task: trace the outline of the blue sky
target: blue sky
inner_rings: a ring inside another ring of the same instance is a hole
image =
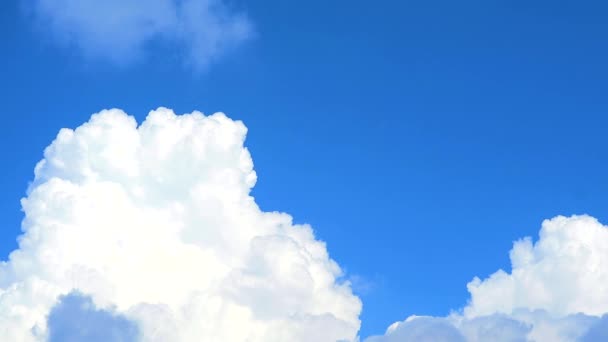
[[[3,2],[0,6],[2,37],[0,72],[2,76],[3,133],[0,137],[0,152],[3,157],[0,210],[0,254],[3,260],[16,248],[23,214],[19,202],[33,176],[33,167],[61,127],[76,127],[103,108],[119,107],[142,121],[149,111],[163,105],[179,113],[200,110],[209,114],[220,110],[234,119],[243,120],[249,129],[246,144],[252,155],[259,180],[252,194],[262,209],[288,211],[298,223],[311,223],[318,238],[326,242],[331,255],[354,280],[354,289],[363,301],[361,336],[383,333],[387,326],[412,314],[443,316],[466,305],[469,296],[465,285],[475,276],[484,278],[500,268],[510,270],[508,253],[514,241],[527,235],[536,238],[542,220],[558,215],[589,214],[608,223],[605,207],[608,192],[605,131],[608,124],[608,84],[607,5],[599,1],[566,2],[544,1],[388,1],[372,4],[367,1],[309,1],[298,3],[271,0],[260,2],[235,1],[232,5],[247,14],[252,26],[250,38],[200,68],[191,66],[180,47],[152,41],[128,62],[118,63],[86,54],[76,47],[62,45],[28,14],[26,2]]]

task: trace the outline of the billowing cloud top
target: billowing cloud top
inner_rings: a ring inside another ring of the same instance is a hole
[[[148,45],[164,42],[171,47],[180,47],[179,51],[185,51],[186,61],[196,68],[202,68],[225,51],[235,46],[251,35],[251,23],[244,14],[232,12],[222,0],[103,0],[23,0],[31,10],[44,32],[51,32],[61,43],[78,46],[87,57],[99,58],[122,64],[128,63],[141,56],[142,50]]]
[[[246,126],[219,113],[207,117],[199,112],[177,116],[167,108],[152,111],[141,125],[121,110],[104,110],[76,129],[61,130],[36,167],[34,179],[22,204],[25,215],[18,249],[0,264],[0,334],[3,340],[26,342],[83,340],[92,341],[142,341],[146,342],[235,341],[359,341],[361,302],[352,292],[348,283],[340,282],[341,269],[329,256],[324,243],[316,240],[309,225],[294,225],[289,214],[261,211],[249,193],[257,180],[251,157],[244,145]],[[365,342],[529,342],[601,342],[608,340],[608,228],[589,216],[559,216],[543,222],[538,241],[526,238],[515,242],[511,254],[511,272],[500,270],[483,280],[476,278],[467,285],[472,298],[464,308],[445,317],[413,316],[391,325],[383,335],[367,338]],[[76,317],[87,321],[73,324]]]
[[[141,125],[120,110],[106,110],[92,116],[90,121],[74,130],[62,129],[35,168],[35,178],[22,204],[25,215],[18,249],[0,267],[0,332],[7,341],[43,341],[49,337],[48,316],[63,296],[76,292],[90,297],[98,310],[106,310],[136,324],[142,341],[322,341],[355,340],[359,326],[360,300],[353,295],[348,284],[337,281],[341,274],[339,266],[329,258],[324,243],[316,240],[309,225],[293,225],[290,215],[282,213],[261,211],[249,194],[256,181],[251,155],[243,145],[247,128],[240,122],[231,120],[221,113],[205,116],[199,112],[176,116],[169,108],[152,111]],[[54,321],[66,320],[55,316]]]
[[[482,282],[478,277],[467,285],[471,295],[470,305],[465,310],[466,316],[477,316],[497,312],[510,313],[519,308],[527,308],[533,310],[541,309],[559,315],[582,313],[593,315],[601,315],[608,312],[608,229],[591,216],[578,216],[568,217],[559,216],[553,219],[543,221],[539,241],[534,245],[529,237],[516,242],[510,253],[512,268],[511,275],[500,270]]]
[[[467,285],[471,296],[469,303],[461,312],[445,317],[422,317],[414,316],[390,326],[385,335],[370,338],[365,342],[418,342],[422,341],[445,342],[524,342],[528,341],[545,342],[599,342],[608,341],[608,229],[592,217],[584,215],[567,217],[559,216],[543,222],[538,242],[534,243],[530,237],[515,242],[510,254],[512,266],[511,273],[499,270],[483,281],[477,277]]]

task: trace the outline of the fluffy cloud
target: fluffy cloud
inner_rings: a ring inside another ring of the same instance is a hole
[[[391,325],[387,330],[386,334],[382,336],[377,336],[366,339],[366,342],[454,342],[465,342],[464,338],[457,328],[444,318],[411,316],[406,320],[402,322],[397,322]]]
[[[251,32],[250,22],[244,14],[231,11],[222,0],[106,0],[102,1],[90,0],[23,0],[34,15],[43,30],[51,32],[62,43],[79,47],[84,54],[89,57],[106,59],[118,63],[127,63],[141,56],[141,52],[147,45],[164,42],[170,45],[184,48],[187,62],[198,68],[204,67],[213,60],[248,37]]]
[[[494,314],[472,318],[468,318],[455,314],[445,317],[412,316],[402,322],[397,322],[390,326],[384,335],[370,337],[364,342],[407,342],[422,341],[445,342],[482,342],[486,341],[507,342],[527,342],[531,341],[542,342],[548,341],[553,342],[600,342],[605,341],[608,336],[608,319],[581,314],[570,315],[559,317],[550,314],[544,311],[530,311],[521,309],[509,315],[503,314]]]
[[[0,332],[6,340],[27,342],[64,340],[171,341],[357,341],[361,304],[348,283],[340,282],[341,269],[329,256],[324,244],[316,239],[309,225],[294,225],[289,214],[261,211],[249,193],[257,180],[250,154],[244,146],[246,126],[219,113],[207,117],[198,112],[177,116],[170,110],[161,108],[152,112],[141,125],[120,110],[104,110],[76,129],[61,130],[36,167],[34,179],[22,204],[25,215],[18,247],[0,267]],[[543,222],[538,241],[526,238],[515,242],[510,254],[511,272],[500,270],[483,280],[476,278],[467,285],[471,296],[468,306],[446,317],[413,316],[390,326],[384,335],[371,337],[365,342],[478,342],[487,341],[594,342],[608,340],[608,255],[608,228],[589,216],[557,217]]]
[[[74,292],[60,298],[59,302],[51,311],[48,318],[49,342],[79,342],[83,341],[92,342],[132,342],[137,341],[139,334],[137,326],[131,321],[108,310],[100,310],[95,307],[90,298]]]
[[[606,341],[608,337],[608,316],[600,317],[608,311],[608,228],[589,215],[567,217],[559,216],[543,222],[538,241],[534,244],[530,238],[525,238],[514,243],[510,256],[512,267],[511,273],[499,270],[483,281],[477,277],[467,285],[471,297],[468,305],[459,313],[455,313],[447,317],[411,317],[404,321],[393,324],[384,335],[370,338],[366,342],[419,341],[471,342],[484,341],[534,341],[569,342],[576,341],[593,342]]]
[[[515,243],[510,253],[512,268],[511,275],[501,270],[482,281],[477,278],[467,285],[472,299],[464,312],[468,317],[497,312],[509,313],[518,308],[542,309],[555,314],[584,313],[594,315],[600,315],[608,311],[608,229],[590,216],[580,216],[566,217],[560,216],[550,220],[545,220],[542,225],[539,242],[533,244],[529,237]]]
[[[340,283],[341,269],[329,256],[324,243],[316,240],[310,226],[293,224],[290,216],[283,213],[261,211],[249,194],[257,179],[250,154],[243,145],[246,132],[244,124],[217,113],[207,117],[198,112],[179,116],[167,109],[152,111],[141,125],[120,110],[109,110],[93,115],[89,121],[76,129],[62,129],[35,168],[35,177],[22,204],[25,215],[18,247],[0,267],[0,330],[4,339],[12,341],[43,341],[49,337],[48,317],[67,294],[76,291],[91,298],[96,310],[105,310],[137,325],[142,341],[322,341],[355,340],[359,326],[360,300],[353,295],[348,283]]]

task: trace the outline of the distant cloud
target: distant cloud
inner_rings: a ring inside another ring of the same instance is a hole
[[[242,122],[232,120],[221,113],[206,116],[199,112],[179,116],[169,109],[161,108],[151,112],[142,124],[120,110],[106,110],[92,116],[88,122],[75,129],[62,129],[35,168],[35,178],[22,204],[25,215],[18,249],[11,253],[7,262],[0,263],[0,331],[5,341],[34,342],[45,341],[45,335],[66,331],[70,317],[79,310],[90,313],[94,323],[109,317],[81,298],[65,297],[59,307],[54,306],[61,296],[77,291],[91,298],[96,308],[107,309],[137,325],[144,342],[234,341],[267,342],[301,341],[330,342],[355,339],[360,325],[361,302],[353,293],[338,264],[331,259],[323,242],[316,239],[310,226],[295,224],[287,213],[261,211],[250,192],[257,179],[249,151],[243,146],[247,130]],[[84,302],[86,309],[77,309]]]
[[[597,342],[608,341],[608,314],[602,317],[601,320],[592,325],[590,329],[580,338],[579,342]]]
[[[607,321],[598,317],[581,314],[570,315],[558,317],[541,310],[533,311],[522,309],[508,315],[504,314],[494,314],[472,318],[468,318],[455,314],[445,317],[412,316],[404,321],[395,323],[382,335],[368,338],[363,342],[484,342],[488,341],[499,342],[602,342],[607,339],[598,339],[597,336],[604,336],[608,328]]]
[[[603,316],[608,310],[608,227],[602,225],[595,218],[584,215],[567,217],[559,216],[543,222],[539,240],[534,244],[529,237],[515,242],[510,254],[512,269],[511,274],[500,270],[484,280],[476,278],[467,285],[471,296],[469,304],[460,312],[446,317],[412,317],[404,321],[393,324],[384,335],[370,338],[364,342],[407,342],[411,341],[476,342],[488,341],[505,342],[545,341],[558,342],[599,342],[608,340],[608,316]]]
[[[371,337],[365,340],[367,342],[466,342],[460,331],[444,318],[426,317],[409,317],[406,321],[393,324],[388,329],[384,336]]]
[[[90,297],[74,292],[69,294],[61,297],[59,301],[52,309],[49,315],[48,322],[49,337],[47,342],[133,342],[138,341],[139,337],[138,327],[135,323],[109,310],[101,310],[96,308]]]
[[[108,60],[115,63],[126,64],[142,57],[147,47],[153,44],[164,44],[169,47],[177,47],[185,58],[185,62],[198,69],[203,68],[217,58],[249,37],[251,33],[251,23],[244,13],[235,12],[229,8],[223,0],[93,0],[23,0],[43,31],[51,33],[60,42],[69,47],[75,46],[88,58]]]

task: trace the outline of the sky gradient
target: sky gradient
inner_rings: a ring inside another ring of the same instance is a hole
[[[207,38],[208,27],[159,23],[158,37],[146,38],[142,48],[100,53],[73,40],[61,38],[33,13],[34,4],[48,1],[11,1],[0,4],[2,99],[5,113],[0,148],[3,159],[0,208],[0,254],[4,261],[16,247],[23,214],[19,201],[34,178],[33,169],[61,127],[75,128],[104,108],[121,108],[142,123],[150,110],[163,106],[180,113],[221,111],[248,127],[246,146],[252,156],[258,180],[252,194],[261,210],[289,212],[295,223],[308,223],[344,272],[363,303],[359,336],[381,335],[390,324],[413,315],[445,316],[466,306],[470,296],[466,286],[475,276],[484,279],[499,269],[510,271],[509,251],[516,240],[530,235],[536,242],[542,221],[556,216],[589,214],[606,224],[608,192],[605,131],[608,124],[608,46],[606,42],[608,5],[601,2],[507,1],[386,1],[375,5],[362,1],[310,1],[296,4],[273,0],[251,3],[235,0],[229,13],[242,13],[239,29],[220,29],[229,34]],[[92,43],[96,48],[113,49],[114,40],[108,39],[107,45]],[[210,54],[213,39],[227,43]],[[191,22],[178,16],[177,23]]]

